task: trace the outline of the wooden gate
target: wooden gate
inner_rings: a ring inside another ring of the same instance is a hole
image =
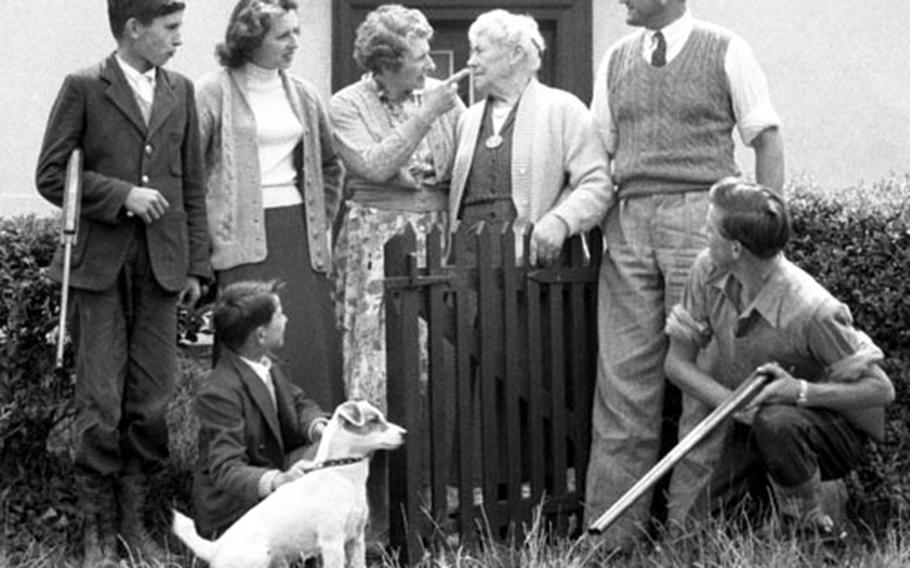
[[[390,539],[405,562],[419,559],[430,540],[443,535],[468,543],[478,538],[478,528],[496,540],[530,526],[535,509],[540,505],[547,530],[562,535],[579,530],[590,441],[590,409],[594,388],[596,357],[596,296],[598,271],[603,249],[600,231],[569,240],[558,263],[550,268],[530,267],[527,256],[530,232],[488,226],[472,232],[462,228],[451,241],[452,255],[445,254],[446,234],[438,227],[428,236],[425,257],[418,260],[416,237],[411,227],[385,244],[385,294],[389,417],[409,430],[407,445],[389,455]]]

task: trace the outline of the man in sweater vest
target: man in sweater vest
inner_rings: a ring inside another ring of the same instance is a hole
[[[708,204],[707,190],[720,178],[737,174],[732,133],[735,126],[744,142],[755,151],[755,177],[759,183],[781,192],[784,166],[778,118],[770,102],[765,78],[745,41],[726,30],[692,18],[684,0],[625,0],[628,24],[644,28],[618,41],[605,55],[596,76],[592,109],[611,161],[617,200],[607,216],[605,228],[608,251],[601,268],[598,319],[600,342],[597,383],[592,416],[592,448],[586,488],[586,512],[589,519],[597,518],[654,465],[659,456],[665,387],[664,362],[668,344],[663,328],[669,308],[680,302],[689,267],[708,242],[703,232]],[[637,503],[604,534],[607,546],[627,547],[648,527],[651,493]]]

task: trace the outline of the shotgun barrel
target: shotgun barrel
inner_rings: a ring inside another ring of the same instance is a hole
[[[649,489],[670,470],[673,466],[721,423],[743,406],[769,382],[772,376],[766,373],[755,373],[737,388],[730,396],[691,431],[603,514],[588,527],[588,534],[600,534],[610,526]]]
[[[63,209],[61,231],[61,237],[64,249],[61,300],[57,342],[56,365],[57,370],[62,369],[66,336],[66,326],[68,307],[69,286],[73,245],[76,244],[81,205],[82,181],[82,151],[77,148],[72,151],[67,163],[63,202]]]

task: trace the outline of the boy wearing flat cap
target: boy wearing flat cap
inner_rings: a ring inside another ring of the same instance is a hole
[[[74,472],[84,518],[84,566],[117,566],[119,541],[126,547],[125,554],[152,564],[165,561],[163,549],[150,537],[143,519],[149,476],[160,470],[168,457],[165,411],[175,385],[177,304],[193,305],[210,274],[203,181],[193,87],[186,78],[161,68],[180,47],[184,3],[171,0],[108,0],[109,25],[118,45],[115,52],[97,64],[67,76],[50,113],[36,174],[38,192],[58,207],[62,203],[67,159],[75,147],[83,150],[83,178],[79,230],[73,254],[70,281],[76,342],[76,446]],[[62,254],[55,256],[50,275],[61,280]]]

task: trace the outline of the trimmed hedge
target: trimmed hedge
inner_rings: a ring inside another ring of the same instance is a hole
[[[869,526],[874,532],[882,532],[893,524],[907,519],[910,508],[910,413],[910,304],[910,209],[910,179],[895,177],[870,187],[854,188],[828,195],[817,188],[802,186],[792,187],[788,194],[794,234],[787,252],[789,258],[815,277],[835,296],[849,306],[858,327],[870,335],[887,355],[883,366],[895,385],[898,399],[888,408],[886,440],[880,444],[870,444],[869,461],[851,477],[851,506],[856,520]]]
[[[73,382],[69,376],[54,374],[56,330],[59,314],[59,287],[44,276],[44,268],[50,263],[57,241],[55,220],[28,217],[0,222],[0,294],[0,339],[3,343],[0,349],[0,464],[7,465],[13,455],[24,468],[43,457],[43,442],[66,411],[67,401],[72,398]],[[72,367],[71,354],[67,350],[67,369]]]
[[[0,565],[5,553],[23,548],[33,541],[68,542],[79,516],[72,481],[70,427],[74,413],[73,399],[74,385],[72,347],[67,343],[63,367],[70,372],[54,372],[60,304],[60,286],[45,275],[58,242],[58,219],[29,217],[0,220]],[[196,423],[188,403],[197,384],[207,371],[209,358],[203,355],[199,361],[184,356],[180,362],[181,376],[178,380],[178,390],[169,412],[171,462],[160,482],[165,484],[156,494],[169,498],[155,501],[163,511],[176,500],[186,504],[190,488],[192,462],[196,451],[191,438],[195,436]],[[198,314],[181,312],[178,339],[194,340],[202,322]]]
[[[805,183],[792,184],[788,191],[795,235],[787,251],[790,258],[820,280],[832,293],[850,306],[859,327],[870,334],[889,356],[884,366],[898,388],[898,401],[888,409],[888,434],[885,443],[871,446],[869,462],[851,477],[851,490],[854,518],[869,524],[877,532],[910,516],[910,453],[905,450],[910,441],[910,356],[910,277],[910,236],[906,200],[910,187],[907,178],[894,177],[877,185],[831,194]],[[0,444],[0,540],[13,550],[34,540],[70,541],[77,513],[71,487],[69,461],[55,438],[72,412],[72,375],[54,373],[55,332],[59,314],[59,288],[44,275],[57,242],[57,220],[26,217],[0,220]],[[168,501],[187,502],[193,448],[187,445],[193,420],[186,407],[197,379],[205,372],[204,366],[184,359],[180,392],[171,417],[173,448],[172,462],[160,493]],[[191,337],[199,324],[192,315],[183,321],[183,334]],[[71,355],[67,350],[68,368],[72,368]]]

